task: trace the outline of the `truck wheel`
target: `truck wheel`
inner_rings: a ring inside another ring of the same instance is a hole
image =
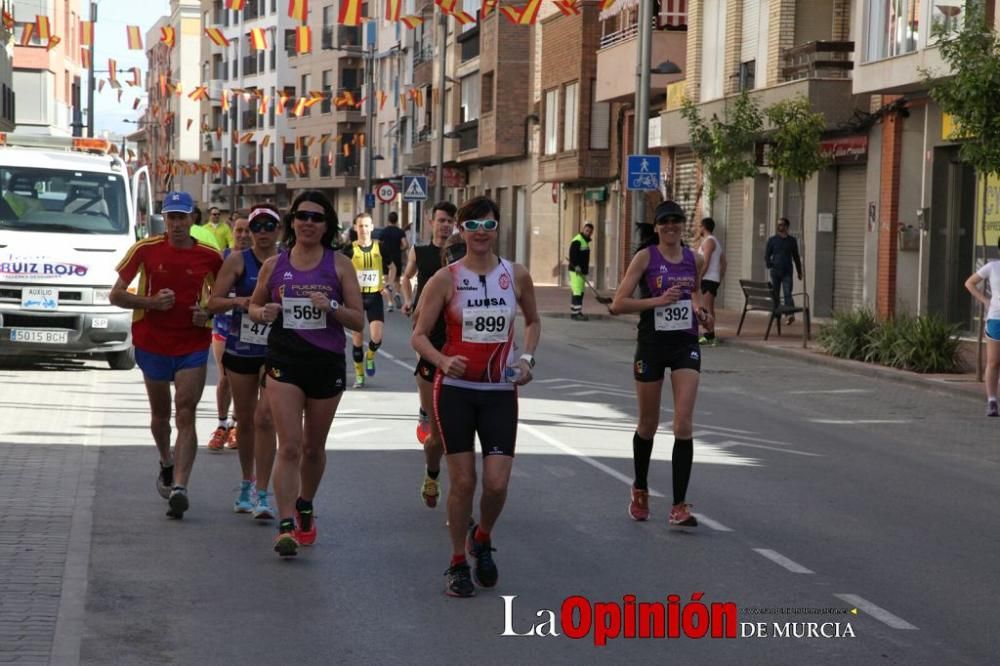
[[[107,353],[107,360],[111,369],[116,370],[129,370],[135,367],[136,363],[134,353],[134,348],[130,347],[128,350]]]

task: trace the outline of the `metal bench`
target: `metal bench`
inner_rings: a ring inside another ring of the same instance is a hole
[[[792,295],[801,298],[802,306],[789,307],[780,304],[778,290],[773,289],[769,282],[747,280],[741,279],[739,283],[746,299],[736,335],[740,334],[747,313],[753,311],[769,312],[769,322],[765,333],[764,340],[768,339],[772,325],[777,321],[777,333],[781,336],[781,318],[802,312],[804,318],[806,340],[810,339],[811,329],[809,301],[808,294],[803,292]]]

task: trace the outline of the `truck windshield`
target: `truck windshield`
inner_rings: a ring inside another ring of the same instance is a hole
[[[105,234],[127,234],[129,230],[125,183],[123,177],[115,174],[8,166],[0,166],[0,229],[62,233]]]

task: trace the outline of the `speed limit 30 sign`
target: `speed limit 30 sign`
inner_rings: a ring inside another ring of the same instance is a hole
[[[382,184],[378,185],[375,192],[378,199],[383,203],[390,203],[397,197],[397,189],[390,181]]]

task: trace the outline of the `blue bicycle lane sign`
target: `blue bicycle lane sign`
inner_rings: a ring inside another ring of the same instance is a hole
[[[627,159],[627,190],[658,190],[660,186],[660,157],[656,155],[629,155]]]

